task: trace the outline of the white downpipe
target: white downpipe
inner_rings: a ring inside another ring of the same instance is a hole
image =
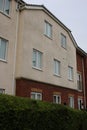
[[[16,85],[15,82],[15,76],[16,62],[16,57],[17,53],[16,55],[17,51],[17,47],[18,35],[18,30],[19,16],[19,10],[17,10],[16,23],[16,36],[14,50],[14,56],[13,69],[13,73],[12,86],[12,95],[15,95],[15,89]],[[18,4],[18,3],[17,2],[17,4]]]

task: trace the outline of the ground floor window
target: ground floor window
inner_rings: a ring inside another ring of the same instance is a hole
[[[61,104],[61,95],[53,95],[53,103]]]
[[[83,100],[80,96],[78,99],[78,108],[79,110],[83,109]]]
[[[31,92],[31,99],[40,100],[42,100],[42,93],[36,92]]]
[[[74,108],[74,97],[73,96],[69,96],[69,106],[72,108]]]
[[[5,94],[5,89],[0,88],[0,94]]]

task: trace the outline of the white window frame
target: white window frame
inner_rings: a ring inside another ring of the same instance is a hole
[[[32,63],[32,67],[37,69],[42,70],[42,57],[43,53],[35,49],[33,49],[33,54]]]
[[[0,37],[0,47],[3,43],[2,44],[2,40],[5,41],[5,47],[4,58],[0,56],[0,60],[2,61],[6,61],[7,57],[7,50],[8,44],[8,40],[5,39]]]
[[[59,76],[60,76],[60,64],[61,64],[59,60],[58,62],[58,60],[54,59],[54,75]]]
[[[54,94],[53,97],[53,103],[60,104],[61,104],[61,95],[59,94]],[[55,101],[54,99],[55,96]]]
[[[65,35],[61,33],[61,47],[65,48],[65,50],[67,45],[65,44],[67,44],[66,37]]]
[[[41,100],[42,100],[42,93],[38,92],[31,92],[31,99],[37,100]],[[40,97],[39,99],[38,98],[38,94]],[[33,94],[35,98],[32,97]]]
[[[7,15],[9,15],[10,7],[10,2],[11,0],[6,1],[8,0],[3,0],[2,5],[2,9],[1,7],[0,11]],[[8,10],[6,10],[7,2],[9,1],[8,5],[9,4]]]
[[[49,22],[45,21],[45,32],[44,33],[47,37],[52,38],[52,26]]]
[[[79,91],[82,91],[82,77],[81,73],[78,72],[77,75],[77,87]]]
[[[74,108],[74,96],[69,96],[69,106],[72,108]]]
[[[73,67],[69,66],[68,67],[68,80],[72,81],[73,79]]]

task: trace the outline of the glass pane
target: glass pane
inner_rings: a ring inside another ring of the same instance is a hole
[[[60,96],[57,97],[58,103],[60,103]]]
[[[33,66],[36,67],[36,63],[37,55],[35,50],[33,50],[33,59],[32,63],[33,61]]]
[[[5,59],[6,57],[6,40],[1,39],[0,42],[0,57],[1,59]]]
[[[41,94],[37,94],[37,100],[41,100]]]
[[[53,96],[53,103],[56,103],[56,96]]]
[[[61,46],[65,48],[66,48],[66,35],[65,37],[62,33],[61,36]]]
[[[32,93],[31,95],[31,99],[35,99],[35,94]]]
[[[73,80],[73,68],[72,67],[68,67],[68,78],[71,80]]]
[[[41,68],[42,64],[42,55],[39,51],[38,53],[38,68]]]
[[[60,62],[56,60],[54,60],[54,73],[58,75],[60,75]]]
[[[0,0],[0,10],[3,10],[3,0]]]
[[[52,25],[48,24],[48,35],[51,39],[51,26]]]
[[[10,0],[5,0],[5,5],[4,10],[6,14],[9,14],[10,4]]]

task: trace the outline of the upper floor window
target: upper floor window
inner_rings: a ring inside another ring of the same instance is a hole
[[[68,78],[69,80],[73,80],[73,67],[69,66],[68,67]]]
[[[82,77],[81,73],[77,73],[77,86],[78,90],[82,90]]]
[[[59,61],[55,59],[54,60],[54,74],[58,76],[60,76],[60,61]]]
[[[8,41],[2,38],[0,38],[0,59],[2,60],[6,60],[6,55],[7,47],[7,43]]]
[[[10,0],[0,0],[0,10],[6,14],[9,14],[10,6]]]
[[[36,92],[31,92],[31,99],[40,100],[42,100],[42,93]]]
[[[61,95],[53,95],[53,103],[61,104]]]
[[[61,46],[66,49],[66,36],[65,35],[61,33]]]
[[[52,38],[52,25],[46,21],[45,22],[45,34],[47,37]]]
[[[69,96],[69,106],[73,108],[74,108],[74,97],[73,96]]]
[[[34,68],[41,69],[42,67],[42,52],[38,51],[34,49],[33,50],[33,60],[32,58],[33,66]]]

